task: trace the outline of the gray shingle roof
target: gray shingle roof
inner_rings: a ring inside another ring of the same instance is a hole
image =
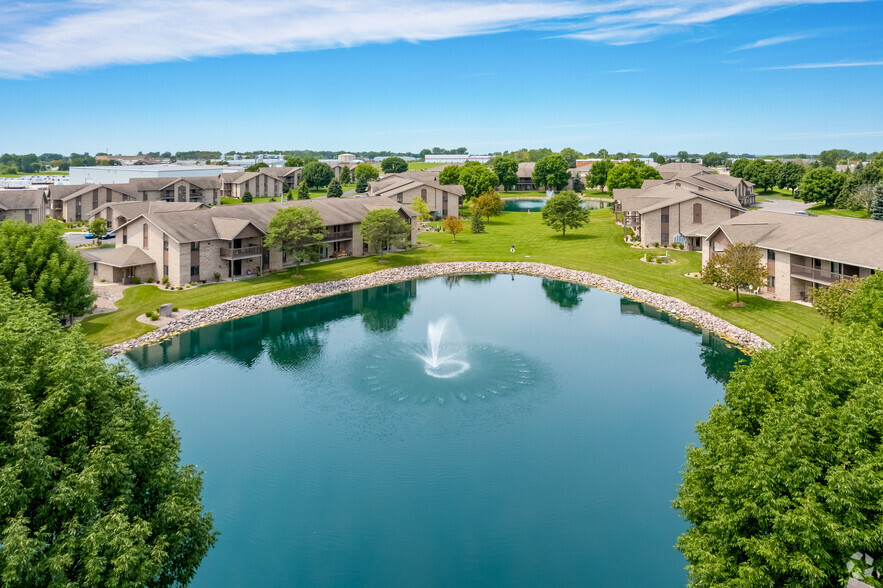
[[[220,188],[220,181],[218,177],[206,177],[179,177],[171,178],[167,177],[149,178],[132,178],[129,183],[134,187],[136,191],[148,191],[161,190],[178,182],[183,180],[201,189],[213,189]]]
[[[39,209],[45,206],[44,190],[18,189],[11,190],[0,190],[0,210],[10,210]]]
[[[116,267],[130,267],[148,264],[154,264],[155,262],[151,257],[140,248],[127,245],[118,247],[83,251],[84,255],[92,261]]]

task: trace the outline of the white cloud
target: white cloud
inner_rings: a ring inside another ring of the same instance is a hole
[[[767,47],[789,42],[810,38],[813,35],[803,34],[798,34],[796,35],[791,35],[774,37],[763,39],[735,48],[734,51],[738,51],[754,49]]]
[[[816,69],[841,68],[866,67],[883,66],[883,61],[866,61],[864,62],[844,62],[822,63],[804,64],[777,66],[757,68],[758,71],[783,70]]]
[[[599,0],[462,0],[409,2],[405,0],[339,0],[331,3],[318,0],[277,0],[255,3],[232,0],[45,0],[0,7],[0,77],[15,78],[112,65],[149,63],[240,54],[265,54],[322,49],[399,41],[418,42],[500,32],[521,28],[556,31],[563,36],[617,45],[644,42],[691,27],[732,16],[776,7],[865,0],[625,0],[606,2]]]

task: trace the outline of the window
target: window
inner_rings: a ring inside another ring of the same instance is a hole
[[[775,251],[773,250],[767,250],[767,259],[770,261],[775,261]]]
[[[169,243],[168,238],[164,236],[163,243],[163,249],[164,251],[168,251],[169,249]]]
[[[190,276],[193,277],[197,277],[198,279],[199,273],[199,266],[197,265],[195,266],[190,266]]]
[[[145,222],[142,226],[143,230],[143,241],[142,248],[147,249],[149,245],[147,244],[149,243],[148,236],[148,227],[146,223]]]
[[[661,236],[661,240],[662,244],[668,244],[669,240],[669,234],[667,233],[662,233]]]
[[[97,272],[98,266],[97,262],[94,262],[93,265],[93,271]]]
[[[397,202],[399,203],[403,203],[403,197],[400,193],[397,197]]]
[[[767,286],[770,288],[774,289],[775,287],[775,277],[774,275],[770,275],[769,277],[768,275]]]
[[[193,251],[199,251],[200,249],[200,243],[198,242],[191,242],[190,245],[190,250]]]
[[[97,190],[93,195],[93,209],[98,207],[98,195]]]
[[[168,265],[164,265],[163,268],[163,275],[164,277],[169,275]]]
[[[669,214],[662,214],[661,217],[661,222],[664,223],[669,223]]]
[[[106,202],[110,203],[111,201],[112,203],[112,192],[109,190],[108,189],[106,196]]]
[[[702,203],[693,203],[693,224],[702,224]]]
[[[127,230],[125,229],[123,229],[122,238],[122,242],[124,245],[127,244]]]
[[[838,262],[831,262],[831,272],[837,274],[842,274],[842,264]]]

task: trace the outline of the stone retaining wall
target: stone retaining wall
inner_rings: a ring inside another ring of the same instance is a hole
[[[540,263],[520,262],[450,262],[392,268],[341,280],[302,285],[229,301],[192,312],[168,324],[140,337],[108,347],[106,351],[113,355],[125,352],[141,345],[159,342],[180,332],[278,308],[353,291],[415,279],[457,274],[502,273],[529,275],[576,283],[620,294],[629,298],[652,305],[666,312],[691,321],[741,346],[751,349],[771,348],[770,344],[758,336],[709,313],[675,298],[659,294],[599,275]]]

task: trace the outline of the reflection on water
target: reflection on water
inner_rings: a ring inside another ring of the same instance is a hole
[[[651,305],[625,298],[621,298],[620,303],[620,312],[624,315],[640,315],[695,333],[702,335],[702,345],[700,353],[700,359],[708,377],[723,384],[728,382],[733,371],[738,364],[750,361],[750,357],[743,352],[736,346],[708,330],[692,322],[667,313]]]
[[[447,275],[443,277],[443,282],[449,289],[460,285],[461,282],[472,283],[489,283],[498,275],[488,273],[486,274],[459,274]]]
[[[417,281],[408,281],[349,293],[282,308],[185,332],[158,344],[140,347],[126,354],[143,371],[212,354],[219,354],[250,368],[266,350],[271,361],[286,370],[308,364],[322,353],[324,335],[329,323],[359,314],[367,330],[374,332],[392,331],[409,314],[411,301],[416,296]]]
[[[540,198],[533,199],[531,198],[517,199],[509,198],[504,200],[504,211],[517,212],[533,212],[531,213],[541,212],[547,201],[546,199]],[[594,210],[611,207],[612,201],[583,200],[582,204],[583,208]]]
[[[563,309],[568,310],[574,310],[580,303],[584,294],[590,291],[589,287],[579,284],[543,278],[541,285],[548,299]]]

